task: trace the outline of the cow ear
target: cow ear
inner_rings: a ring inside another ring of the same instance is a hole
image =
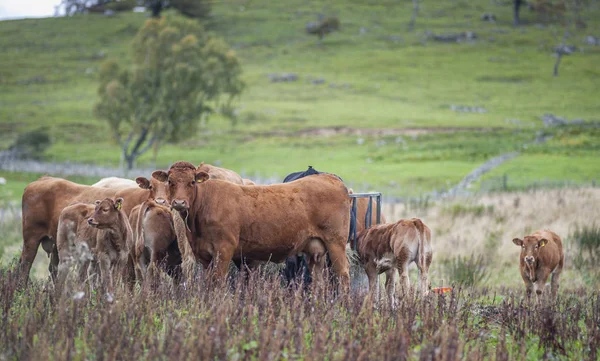
[[[204,172],[205,171],[200,171],[200,172],[196,174],[195,179],[198,183],[201,183],[209,179],[209,177],[208,173]]]
[[[115,200],[115,209],[120,210],[121,210],[124,199],[121,197],[120,197]]]
[[[137,177],[136,179],[136,183],[138,184],[140,188],[145,189],[150,189],[150,182],[147,178],[143,177]]]
[[[512,241],[515,245],[520,246],[524,245],[523,244],[523,240],[522,240],[518,238],[514,238]]]
[[[97,200],[94,202],[96,206],[97,205],[98,205],[102,202],[99,200]]]
[[[152,177],[160,181],[161,182],[166,182],[168,179],[168,173],[162,170],[157,170],[152,173]]]
[[[548,240],[544,238],[545,239],[542,239],[538,241],[538,245],[540,248],[545,246],[548,242]]]

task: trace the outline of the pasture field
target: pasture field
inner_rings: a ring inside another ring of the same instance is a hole
[[[119,286],[113,303],[109,305],[97,291],[81,297],[86,288],[75,282],[69,283],[64,294],[56,296],[47,283],[47,258],[41,247],[34,265],[32,284],[24,290],[17,290],[13,270],[22,242],[20,220],[6,212],[0,221],[2,260],[0,267],[0,355],[5,360],[136,359],[326,360],[400,359],[411,360],[508,360],[573,359],[600,360],[600,316],[599,273],[576,237],[579,229],[593,229],[596,244],[600,244],[600,230],[595,223],[600,213],[600,191],[597,187],[486,194],[474,197],[384,205],[383,211],[389,222],[417,215],[431,228],[434,256],[429,278],[433,287],[454,286],[454,292],[426,297],[403,297],[397,310],[390,310],[383,299],[375,306],[366,293],[363,271],[353,266],[353,290],[347,298],[337,295],[330,286],[311,290],[311,294],[285,287],[276,275],[279,268],[271,267],[252,272],[246,285],[233,272],[227,284],[214,283],[206,272],[202,273],[184,290],[172,288],[166,276],[156,291],[137,286],[132,296]],[[540,228],[552,228],[562,237],[566,256],[558,300],[529,305],[524,298],[524,287],[517,268],[519,249],[510,242],[515,237],[531,233]],[[411,266],[411,284],[416,285],[416,268]]]
[[[590,2],[582,16],[588,28],[572,29],[566,41],[579,49],[562,60],[559,77],[552,77],[552,49],[559,42],[565,29],[559,22],[545,21],[538,14],[523,10],[524,26],[512,28],[510,2],[482,1],[429,1],[422,3],[414,31],[406,30],[413,4],[407,1],[288,1],[279,4],[267,0],[214,2],[212,17],[205,25],[233,47],[241,59],[247,88],[237,103],[236,125],[217,114],[209,119],[197,135],[180,144],[166,144],[157,156],[157,167],[164,167],[177,160],[216,162],[246,175],[280,176],[305,168],[309,163],[319,169],[337,173],[358,188],[377,188],[391,194],[412,195],[453,186],[472,169],[505,152],[520,151],[520,155],[489,174],[491,178],[507,174],[515,190],[541,180],[589,184],[600,175],[598,128],[594,124],[544,128],[540,117],[547,113],[567,118],[598,122],[600,83],[600,47],[584,43],[585,35],[599,35],[600,13],[597,2]],[[19,133],[47,125],[54,142],[47,152],[46,160],[118,165],[119,147],[111,140],[108,125],[93,117],[92,108],[96,100],[97,72],[103,60],[114,58],[126,65],[131,40],[145,19],[144,15],[124,13],[112,18],[96,15],[0,22],[0,149],[8,147]],[[304,33],[304,24],[316,20],[318,13],[340,17],[341,31],[326,37],[321,43]],[[462,32],[473,31],[478,36],[473,42],[443,43],[433,41],[430,35]],[[268,79],[270,74],[295,73],[299,81],[273,83]],[[496,14],[495,24],[479,20],[484,11]],[[150,153],[140,158],[140,166],[151,163]],[[548,136],[543,144],[534,142],[541,133]],[[325,83],[312,84],[321,78]]]

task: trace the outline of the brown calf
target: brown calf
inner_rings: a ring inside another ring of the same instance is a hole
[[[112,300],[114,289],[112,274],[118,269],[122,270],[124,275],[130,274],[130,270],[125,269],[133,242],[132,230],[126,215],[122,208],[123,202],[122,198],[113,199],[107,198],[102,201],[97,200],[95,205],[79,203],[66,207],[61,213],[59,221],[57,244],[60,262],[59,264],[60,282],[65,279],[68,270],[65,264],[74,246],[79,243],[86,242],[91,250],[95,260],[99,265],[102,284],[107,294],[107,299]],[[84,270],[80,270],[80,279],[83,275]]]
[[[431,231],[418,217],[410,219],[402,219],[394,223],[376,225],[361,232],[358,238],[358,252],[362,263],[369,279],[370,292],[375,292],[377,275],[386,272],[386,289],[390,305],[395,306],[395,286],[396,268],[399,272],[403,291],[405,294],[410,287],[408,273],[408,267],[411,262],[415,262],[420,272],[419,284],[421,293],[426,295],[428,287],[428,272],[432,259]]]
[[[540,230],[522,239],[518,238],[513,238],[513,243],[521,247],[521,252],[519,258],[519,264],[520,272],[525,284],[528,299],[535,287],[537,299],[542,294],[548,277],[552,272],[551,289],[552,297],[556,297],[558,291],[560,274],[564,264],[564,254],[560,237],[550,230]]]
[[[279,262],[291,254],[310,251],[312,241],[317,240],[323,243],[331,258],[335,272],[341,279],[342,287],[347,288],[349,284],[349,267],[345,249],[349,226],[350,206],[346,187],[336,176],[322,174],[304,178],[293,182],[268,186],[243,186],[215,179],[209,180],[209,175],[187,162],[177,162],[167,172],[155,171],[152,176],[169,183],[169,195],[174,208],[189,215],[187,224],[191,232],[190,244],[196,258],[206,266],[215,260],[217,275],[221,277],[226,275],[229,263],[234,257]]]

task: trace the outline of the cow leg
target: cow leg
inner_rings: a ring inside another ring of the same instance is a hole
[[[397,268],[399,273],[401,287],[403,296],[407,296],[409,294],[410,288],[410,283],[408,273],[408,262],[403,262],[399,263]]]
[[[28,282],[30,270],[37,253],[40,243],[48,237],[46,234],[46,230],[38,227],[34,227],[23,225],[23,249],[20,257],[18,270],[19,278],[19,282],[21,286],[26,286]]]
[[[122,273],[123,279],[129,291],[133,293],[135,285],[137,279],[140,283],[142,279],[141,271],[135,266],[134,258],[131,253],[127,256],[127,260],[123,270],[121,271]]]
[[[345,241],[341,244],[335,243],[330,243],[326,246],[333,266],[334,271],[339,279],[340,286],[343,292],[346,293],[349,291],[350,280],[349,273],[349,264],[346,253],[345,246]]]
[[[555,269],[552,273],[551,288],[551,294],[553,299],[557,297],[559,285],[560,274],[561,274],[564,263],[564,256],[560,259],[559,263]]]
[[[364,266],[366,274],[367,274],[369,285],[369,292],[373,298],[374,301],[378,301],[379,296],[377,292],[377,268],[375,262],[371,261],[368,261]]]
[[[537,275],[536,288],[536,298],[538,302],[540,301],[544,291],[547,280],[551,272],[547,269],[543,268],[542,269],[538,271]]]
[[[107,301],[112,302],[114,293],[114,289],[112,280],[111,267],[110,257],[106,254],[102,254],[99,256],[100,272],[100,277],[102,285],[102,289],[105,291]]]
[[[54,243],[52,247],[53,247],[51,252],[50,253],[50,260],[48,268],[50,276],[50,279],[55,283],[56,283],[58,270],[59,260],[58,249],[57,251],[56,243]]]
[[[232,246],[232,243],[225,241],[224,240],[216,252],[216,256],[213,259],[212,263],[214,268],[215,276],[217,280],[224,280],[227,275],[228,271],[229,265],[233,257],[235,247]]]
[[[392,309],[396,309],[395,285],[396,281],[396,269],[392,268],[385,272],[386,276],[386,280],[385,285],[389,304]]]
[[[429,266],[431,262],[431,255],[428,257],[418,257],[417,265],[419,272],[419,285],[420,291],[423,296],[427,295],[429,287],[428,274]],[[426,262],[428,258],[429,262]],[[423,260],[424,262],[420,261]]]

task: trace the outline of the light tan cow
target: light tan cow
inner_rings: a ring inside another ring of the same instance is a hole
[[[138,184],[134,181],[129,179],[114,177],[101,178],[103,179],[92,185],[93,187],[104,188],[126,188],[137,187]]]

